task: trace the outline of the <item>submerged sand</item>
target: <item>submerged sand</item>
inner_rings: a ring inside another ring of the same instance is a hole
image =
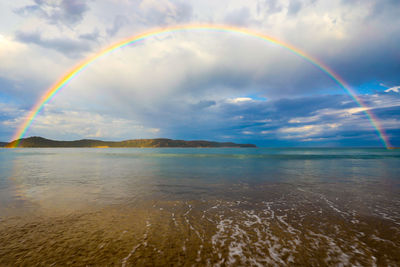
[[[144,199],[136,202],[77,209],[64,214],[58,210],[39,211],[23,215],[2,217],[0,223],[0,265],[45,266],[167,266],[252,266],[279,265],[323,266],[327,265],[390,266],[400,265],[400,203],[397,188],[357,187],[357,193],[343,185],[317,186],[277,184],[255,186],[241,185],[229,189],[229,194],[224,195],[223,190],[218,196],[200,199]]]

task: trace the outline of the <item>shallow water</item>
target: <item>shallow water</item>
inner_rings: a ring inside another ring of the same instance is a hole
[[[350,265],[373,266],[400,265],[400,151],[379,149],[210,149],[172,149],[58,149],[0,149],[0,265],[118,265],[122,266],[145,265],[280,265],[292,264],[317,266],[322,265]]]

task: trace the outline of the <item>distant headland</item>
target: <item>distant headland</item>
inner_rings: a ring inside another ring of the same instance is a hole
[[[34,137],[24,138],[17,140],[15,140],[9,143],[0,142],[0,146],[10,148],[15,147],[18,142],[18,147],[33,148],[49,148],[53,147],[64,148],[76,148],[80,147],[95,148],[113,148],[111,147],[120,148],[128,147],[137,148],[147,148],[170,147],[185,147],[189,148],[204,147],[204,148],[211,147],[243,148],[257,147],[253,144],[239,144],[231,142],[219,142],[199,140],[190,141],[169,139],[165,138],[147,139],[136,139],[120,141],[107,141],[86,139],[71,141],[64,141],[52,140],[41,137],[35,136]]]

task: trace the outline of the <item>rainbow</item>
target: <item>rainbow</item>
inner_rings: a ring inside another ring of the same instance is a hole
[[[311,56],[290,44],[284,42],[270,36],[247,29],[232,26],[222,25],[202,25],[181,25],[155,29],[145,33],[133,36],[118,42],[104,49],[81,62],[60,79],[42,95],[29,112],[28,115],[19,127],[13,136],[14,143],[14,147],[18,147],[20,139],[23,138],[26,132],[29,128],[37,115],[43,109],[44,105],[52,99],[56,93],[66,86],[70,81],[76,77],[83,71],[93,62],[97,59],[115,50],[161,34],[190,30],[227,32],[241,34],[254,37],[280,46],[285,48],[293,53],[309,62],[326,74],[349,94],[358,105],[362,107],[369,120],[379,136],[383,144],[387,148],[391,148],[389,140],[380,122],[357,94],[343,79],[327,66],[319,60]]]

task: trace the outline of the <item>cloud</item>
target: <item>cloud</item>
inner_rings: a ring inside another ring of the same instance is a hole
[[[289,2],[288,10],[288,14],[291,15],[295,15],[300,11],[302,7],[302,3],[301,2],[296,0],[293,0]]]
[[[304,142],[319,142],[324,143],[334,141],[338,144],[346,144],[351,141],[353,145],[372,143],[379,145],[381,144],[373,127],[366,116],[363,112],[368,109],[375,113],[383,127],[388,132],[392,142],[396,142],[396,129],[399,128],[395,124],[400,122],[400,99],[395,97],[388,97],[384,95],[363,97],[369,107],[358,107],[354,101],[346,101],[346,96],[334,95],[328,95],[326,96],[301,98],[297,99],[284,99],[276,101],[262,102],[244,102],[246,106],[221,106],[221,109],[225,109],[224,113],[232,115],[240,116],[240,120],[230,121],[236,125],[233,129],[238,129],[243,135],[244,131],[253,133],[251,138],[257,141],[257,134],[264,136],[259,138],[266,140],[270,139],[275,144],[285,140],[292,145]],[[297,103],[304,103],[307,109],[297,108]],[[259,120],[263,117],[267,117],[267,120]],[[232,124],[230,128],[232,132]],[[357,128],[353,127],[357,124]]]
[[[325,124],[303,125],[304,126],[294,127],[283,127],[278,130],[278,132],[285,134],[287,134],[282,137],[285,138],[293,139],[291,138],[299,139],[303,139],[307,137],[319,135],[323,134],[325,135],[327,131],[330,131],[339,127],[341,125],[338,123],[327,123]]]
[[[112,27],[107,28],[106,32],[109,34],[107,35],[114,36],[121,28],[129,23],[129,19],[126,17],[122,15],[118,15],[114,17],[114,21],[113,22]]]
[[[399,2],[396,0],[388,0],[384,1],[370,1],[372,5],[368,19],[379,19],[383,17],[388,18],[398,18],[398,12]]]
[[[190,4],[185,1],[154,0],[141,0],[139,7],[140,9],[138,14],[141,16],[142,20],[146,22],[151,25],[164,25],[182,23],[189,21],[192,18],[193,10]]]
[[[79,35],[79,38],[82,39],[90,41],[97,41],[99,38],[100,37],[100,33],[98,29],[96,28],[91,32]]]
[[[11,141],[10,139],[14,132],[18,126],[22,121],[22,117],[24,114],[24,110],[20,109],[17,105],[11,103],[7,103],[0,101],[0,141],[4,142]]]
[[[6,98],[2,101],[13,103],[18,103],[22,109],[32,106],[35,101],[44,90],[53,84],[55,79],[61,75],[65,70],[66,66],[71,66],[71,59],[57,53],[49,52],[43,57],[43,51],[40,47],[23,43],[16,40],[10,36],[4,36],[0,41],[0,96],[5,94]]]
[[[38,135],[56,139],[67,139],[67,140],[83,138],[104,138],[108,140],[120,140],[128,137],[133,138],[157,137],[160,133],[160,129],[145,126],[141,123],[133,120],[111,117],[107,115],[79,110],[62,110],[56,109],[51,105],[46,105],[41,115],[36,118],[34,124],[29,130],[27,134],[31,136]],[[15,127],[21,122],[13,120],[6,120],[2,123],[8,127]]]
[[[36,32],[16,32],[15,38],[19,41],[28,44],[35,44],[44,48],[48,48],[70,56],[77,56],[84,52],[88,51],[92,48],[90,44],[86,41],[77,40],[64,38],[44,38],[40,33]],[[94,36],[83,35],[82,39],[93,38]]]
[[[253,99],[248,97],[238,97],[236,98],[228,99],[228,102],[233,103],[239,103],[244,102],[253,101]]]
[[[237,9],[227,14],[225,18],[225,22],[228,24],[232,25],[245,26],[249,25],[252,20],[251,18],[251,14],[249,8],[245,7],[241,7],[240,9]]]
[[[268,8],[268,12],[274,14],[272,13],[277,13],[281,12],[283,8],[282,5],[281,1],[275,0],[267,0],[263,2],[265,3]]]
[[[389,93],[387,92],[392,92],[399,93],[400,87],[400,86],[395,86],[393,87],[392,87],[388,89],[387,89],[383,92]]]
[[[216,105],[216,101],[210,100],[202,100],[192,106],[194,107],[192,108],[197,109],[203,109],[211,107]]]
[[[15,13],[22,15],[36,15],[46,20],[52,24],[60,24],[70,26],[72,26],[82,21],[85,13],[89,10],[88,1],[80,0],[64,0],[56,1],[34,0],[33,4],[22,7],[15,9]]]
[[[121,36],[127,36],[144,31],[150,27],[184,23],[201,22],[229,23],[243,25],[276,37],[300,47],[323,62],[338,73],[345,80],[353,86],[365,83],[371,80],[387,81],[395,83],[398,78],[399,67],[397,63],[400,57],[397,47],[400,39],[392,36],[399,36],[400,28],[396,18],[387,19],[379,14],[379,20],[368,21],[368,17],[380,5],[384,7],[380,14],[392,14],[397,9],[393,1],[384,2],[368,0],[368,4],[358,1],[345,2],[336,0],[328,4],[322,1],[249,1],[245,6],[241,3],[220,1],[216,3],[205,2],[161,0],[163,1],[145,0],[138,2],[114,2],[110,4],[100,3],[90,9],[81,7],[76,14],[87,14],[87,23],[78,26],[81,33],[69,38],[76,41],[81,36],[90,36],[81,32],[91,32],[94,26],[102,27],[101,32],[106,32],[109,38],[115,38],[117,33]],[[302,60],[296,61],[296,55],[288,55],[283,51],[270,50],[272,55],[265,57],[262,50],[258,49],[251,53],[249,47],[241,47],[252,60],[252,66],[244,66],[254,73],[257,67],[262,70],[265,66],[256,66],[256,54],[261,55],[260,59],[275,67],[269,71],[272,75],[259,75],[259,84],[265,84],[279,96],[281,92],[293,94],[324,89],[328,87],[338,89],[330,79],[326,79],[322,73],[315,71],[306,64],[301,65]],[[235,81],[245,83],[249,76],[248,72],[234,75]],[[238,49],[231,49],[235,44],[226,42],[223,46],[227,49],[226,54],[238,53]],[[39,1],[29,9],[36,9],[50,5],[49,2]],[[38,32],[49,39],[63,39],[54,35],[53,29],[49,33]],[[373,33],[379,36],[372,36],[370,31],[365,31],[365,23],[377,30]],[[226,74],[221,72],[215,74],[222,80]],[[78,6],[83,2],[73,1],[71,6]],[[111,43],[115,39],[108,39],[106,43]],[[293,16],[301,11],[302,16]],[[219,78],[211,78],[211,83]],[[64,2],[58,1],[58,7]],[[207,38],[215,38],[210,34]]]

